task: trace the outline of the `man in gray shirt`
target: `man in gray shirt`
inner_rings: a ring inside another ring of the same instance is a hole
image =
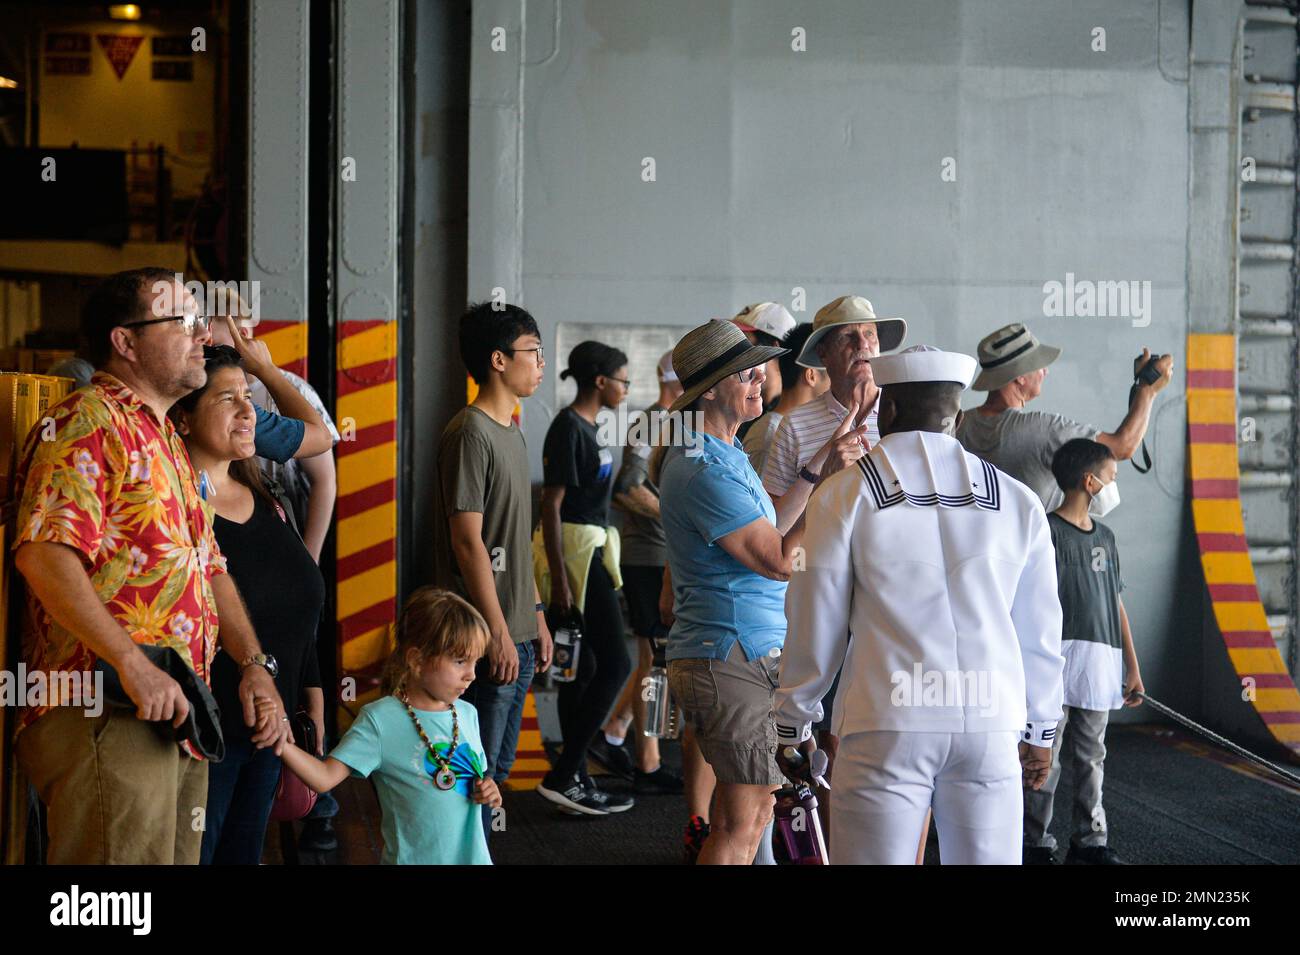
[[[1154,396],[1172,381],[1172,355],[1160,355],[1155,361],[1160,377],[1150,384],[1140,382],[1125,418],[1113,433],[1055,414],[1026,410],[1026,405],[1041,394],[1048,367],[1061,353],[1061,349],[1040,343],[1023,324],[1010,324],[985,337],[977,347],[981,371],[972,388],[990,393],[983,406],[963,412],[955,435],[968,452],[978,455],[1034,490],[1049,513],[1058,508],[1064,498],[1050,469],[1054,453],[1073,438],[1090,438],[1107,446],[1118,461],[1131,459],[1145,438]],[[1134,376],[1152,357],[1146,348],[1134,363]]]
[[[442,433],[437,456],[438,478],[435,493],[441,519],[436,528],[435,571],[437,584],[459,592],[480,612],[488,626],[490,640],[464,698],[476,708],[488,772],[498,785],[504,783],[514,762],[525,699],[535,671],[544,671],[551,663],[552,642],[534,582],[530,537],[531,495],[527,449],[513,414],[520,399],[533,394],[542,381],[545,365],[542,341],[534,317],[511,303],[501,308],[486,302],[472,305],[459,321],[461,357],[479,389],[473,403],[454,416]],[[491,834],[491,808],[483,805],[484,832]]]

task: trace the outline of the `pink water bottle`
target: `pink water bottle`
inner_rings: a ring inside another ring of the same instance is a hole
[[[802,781],[790,783],[775,793],[774,820],[775,830],[792,865],[829,865],[828,857],[817,811],[818,803],[810,785]],[[791,746],[785,750],[786,757],[797,764],[802,761],[802,754]],[[825,755],[817,752],[821,759],[814,763],[814,776],[820,776],[825,770]]]

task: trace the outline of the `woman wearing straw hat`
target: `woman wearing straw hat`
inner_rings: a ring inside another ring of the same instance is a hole
[[[660,483],[661,507],[672,579],[675,619],[668,639],[669,685],[703,756],[717,777],[710,831],[698,858],[700,864],[750,864],[772,813],[772,792],[784,781],[775,761],[777,740],[772,710],[786,625],[783,599],[802,535],[801,514],[779,514],[734,437],[741,424],[762,414],[763,365],[787,350],[751,344],[733,323],[712,321],[689,332],[673,350],[673,365],[685,389],[669,410],[683,421],[674,443],[663,452]],[[708,769],[686,763],[688,776]]]

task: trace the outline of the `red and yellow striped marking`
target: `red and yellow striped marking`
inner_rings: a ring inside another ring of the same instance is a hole
[[[336,421],[344,440],[338,445],[337,554],[337,615],[341,677],[355,679],[357,695],[351,711],[378,697],[378,677],[392,646],[392,628],[397,612],[396,517],[397,427],[397,323],[373,320],[341,322],[338,332]],[[351,715],[347,707],[340,711],[340,729],[351,723]]]
[[[1202,564],[1216,620],[1223,637],[1231,663],[1241,680],[1254,680],[1255,691],[1254,708],[1272,735],[1291,750],[1300,754],[1300,695],[1275,644],[1259,594],[1245,536],[1240,497],[1236,407],[1236,344],[1234,335],[1190,334],[1188,341],[1188,380],[1189,466],[1193,495],[1192,507]]]
[[[534,694],[531,687],[526,696],[516,752],[516,758],[507,781],[508,789],[524,791],[534,790],[551,767],[544,751],[538,722]]]
[[[284,370],[292,372],[305,379],[307,378],[307,323],[298,321],[260,321],[254,329],[255,336],[266,343],[276,365]]]

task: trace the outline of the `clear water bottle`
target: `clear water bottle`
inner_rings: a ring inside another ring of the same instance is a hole
[[[553,653],[552,664],[548,673],[553,681],[559,683],[572,682],[577,676],[582,634],[576,613],[567,620],[559,624],[553,631]]]
[[[660,666],[654,666],[642,681],[641,698],[643,705],[643,734],[648,737],[675,739],[681,730],[677,712],[670,695],[666,670]]]

